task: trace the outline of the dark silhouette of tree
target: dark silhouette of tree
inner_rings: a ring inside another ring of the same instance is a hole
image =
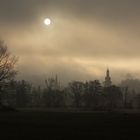
[[[41,100],[42,102],[41,97],[42,91],[40,86],[36,87],[38,88],[34,87],[32,90],[32,105],[37,107],[41,106]]]
[[[32,85],[29,83],[23,80],[18,82],[17,83],[16,89],[17,99],[17,106],[20,107],[24,107],[28,106],[31,101],[31,96],[30,98],[31,93]]]
[[[14,80],[9,81],[6,85],[5,83],[5,86],[3,87],[2,98],[2,105],[7,106],[15,107],[16,105],[16,92],[17,82]]]
[[[127,104],[128,104],[127,100],[128,96],[128,87],[125,87],[124,90],[124,108],[127,108]]]
[[[136,95],[135,98],[136,104],[136,108],[140,109],[140,93]]]
[[[16,57],[12,55],[11,54],[8,49],[6,45],[5,45],[3,41],[0,41],[0,105],[1,103],[1,97],[2,99],[1,95],[3,91],[4,92],[3,90],[5,90],[5,83],[6,85],[8,81],[9,82],[12,78],[13,79],[17,72],[14,68],[15,64],[17,61],[17,57]]]
[[[82,95],[84,91],[84,83],[83,82],[75,81],[70,83],[69,84],[69,88],[70,88],[72,95],[73,93],[74,106],[76,107],[80,107],[81,101],[82,101],[81,98],[82,100]]]
[[[43,93],[43,96],[46,108],[47,107],[51,107],[49,108],[54,107],[52,108],[57,107],[57,108],[60,107],[64,107],[65,105],[64,97],[63,96],[63,92],[59,90],[49,90],[45,89]]]
[[[123,95],[120,88],[114,85],[113,85],[109,87],[105,87],[103,93],[105,98],[106,106],[107,108],[111,109],[123,107]]]
[[[45,90],[44,88],[43,96],[46,107],[64,107],[65,105],[64,97],[64,93],[62,89],[61,91],[60,85],[58,81],[57,76],[55,77],[57,78],[50,78],[46,80],[45,79],[46,86]]]
[[[7,47],[2,40],[1,42],[0,40],[0,81],[8,80],[12,80],[10,79],[13,78],[16,74],[16,72],[14,68],[15,64],[17,61],[17,57],[14,56],[9,53],[11,52],[9,52]]]
[[[94,80],[94,81],[87,82],[84,84],[85,88],[85,90],[84,94],[83,99],[85,103],[85,106],[88,107],[95,109],[96,108],[99,106],[99,101],[102,91],[102,87],[99,81],[98,80]]]

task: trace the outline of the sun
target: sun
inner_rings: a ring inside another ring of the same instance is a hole
[[[48,26],[51,24],[51,19],[47,18],[44,19],[44,23],[47,27]]]

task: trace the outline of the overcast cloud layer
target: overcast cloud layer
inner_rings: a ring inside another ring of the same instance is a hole
[[[139,64],[140,58],[140,17],[139,19],[140,11],[140,0],[65,0],[0,0],[0,38],[4,40],[13,54],[19,56],[19,61],[17,67],[19,71],[18,78],[31,79],[38,82],[42,79],[42,81],[48,76],[58,74],[62,82],[65,82],[73,80],[91,80],[96,78],[103,79],[107,67],[110,68],[112,76],[114,82],[118,81],[124,77],[126,73],[131,73],[137,77],[140,77],[140,68]],[[44,26],[43,21],[45,17],[50,17],[52,20],[52,24],[49,28]]]

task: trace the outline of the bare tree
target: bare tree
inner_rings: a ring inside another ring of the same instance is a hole
[[[69,82],[69,87],[71,91],[71,92],[73,95],[73,101],[75,102],[73,102],[75,107],[79,108],[81,105],[81,101],[82,95],[84,91],[84,83],[79,81],[74,81],[70,83]]]
[[[13,79],[13,78],[16,74],[17,73],[15,69],[14,68],[15,64],[17,61],[17,57],[16,57],[12,55],[11,54],[8,50],[7,46],[3,43],[5,42],[0,40],[0,107],[2,104],[2,93],[6,90],[7,84],[4,84],[11,80]]]
[[[16,74],[17,72],[14,68],[15,64],[17,61],[17,57],[12,55],[11,54],[8,50],[7,46],[5,45],[3,41],[0,41],[0,82],[1,82],[12,79]]]

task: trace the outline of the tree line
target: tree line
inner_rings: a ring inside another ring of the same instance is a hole
[[[99,80],[88,81],[84,82],[78,81],[74,81],[70,82],[67,86],[63,87],[60,84],[57,76],[53,78],[49,78],[44,81],[45,83],[45,87],[43,88],[39,87],[41,86],[35,87],[30,83],[24,80],[18,81],[17,81],[13,78],[16,76],[17,72],[15,69],[15,65],[17,61],[17,57],[10,54],[4,42],[0,41],[0,105],[16,107],[35,107],[58,108],[82,108],[88,110],[98,110],[115,109],[128,108],[132,108],[132,104],[134,104],[134,100],[136,96],[136,99],[138,107],[140,106],[140,94],[134,96],[134,91],[133,94],[129,94],[128,87],[124,87],[113,85],[106,87],[102,86],[102,85]]]

